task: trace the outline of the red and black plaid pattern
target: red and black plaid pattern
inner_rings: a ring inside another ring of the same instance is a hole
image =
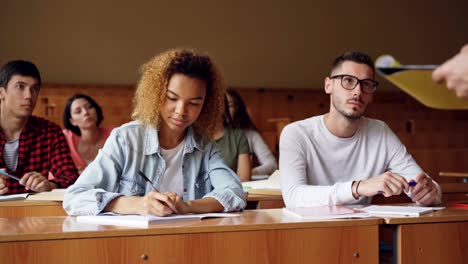
[[[54,176],[54,180],[50,181],[55,183],[61,188],[65,188],[74,183],[78,176],[78,172],[70,155],[69,147],[63,134],[59,126],[42,118],[31,116],[28,121],[19,138],[18,155],[18,161],[16,171],[10,171],[6,166],[3,155],[3,151],[6,142],[4,132],[0,128],[0,168],[4,168],[7,172],[20,178],[27,172],[36,171],[47,177],[50,171]],[[25,188],[15,180],[8,178],[7,185],[9,188],[8,194],[21,193],[26,192]]]

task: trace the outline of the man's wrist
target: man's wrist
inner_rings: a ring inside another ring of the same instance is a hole
[[[51,188],[51,190],[56,189],[58,188],[58,184],[54,182],[49,181],[49,184]]]

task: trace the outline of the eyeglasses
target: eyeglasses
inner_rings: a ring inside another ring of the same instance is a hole
[[[348,90],[352,90],[356,88],[359,83],[360,85],[361,90],[365,93],[370,94],[374,93],[378,85],[378,82],[374,80],[370,79],[363,79],[361,80],[356,77],[351,75],[342,74],[340,75],[335,75],[328,78],[332,78],[330,79],[340,78],[341,80],[341,85],[344,89]]]

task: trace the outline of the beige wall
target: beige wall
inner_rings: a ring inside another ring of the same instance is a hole
[[[158,52],[176,46],[190,46],[209,52],[220,63],[229,85],[240,87],[322,88],[323,76],[327,74],[329,63],[336,55],[346,50],[355,49],[366,51],[374,57],[384,53],[391,53],[402,62],[417,64],[437,64],[458,51],[462,44],[468,42],[468,1],[417,1],[405,0],[383,1],[370,0],[352,1],[299,0],[279,1],[215,1],[155,1],[43,0],[0,0],[0,64],[16,58],[32,59],[40,68],[45,82],[134,84],[137,78],[139,65]],[[384,87],[392,86],[384,82]]]

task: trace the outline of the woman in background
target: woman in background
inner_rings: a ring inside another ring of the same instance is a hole
[[[244,132],[240,129],[235,128],[232,126],[232,122],[229,111],[227,97],[224,98],[225,104],[225,110],[223,116],[223,122],[218,123],[214,136],[214,138],[222,153],[223,158],[226,163],[239,177],[242,182],[249,181],[251,180],[251,167],[250,150],[247,138]]]
[[[101,107],[90,96],[82,94],[76,94],[67,100],[63,115],[63,121],[65,129],[63,131],[70,148],[72,158],[75,164],[80,173],[84,170],[89,163],[94,160],[98,153],[98,150],[102,148],[112,129],[103,128],[99,127],[104,118]]]
[[[245,132],[250,148],[252,154],[254,154],[260,164],[252,169],[252,175],[271,175],[278,167],[277,161],[262,138],[257,128],[252,121],[249,115],[245,104],[241,96],[233,89],[228,89],[227,93],[227,97],[230,115],[231,115],[233,127],[241,129]]]

